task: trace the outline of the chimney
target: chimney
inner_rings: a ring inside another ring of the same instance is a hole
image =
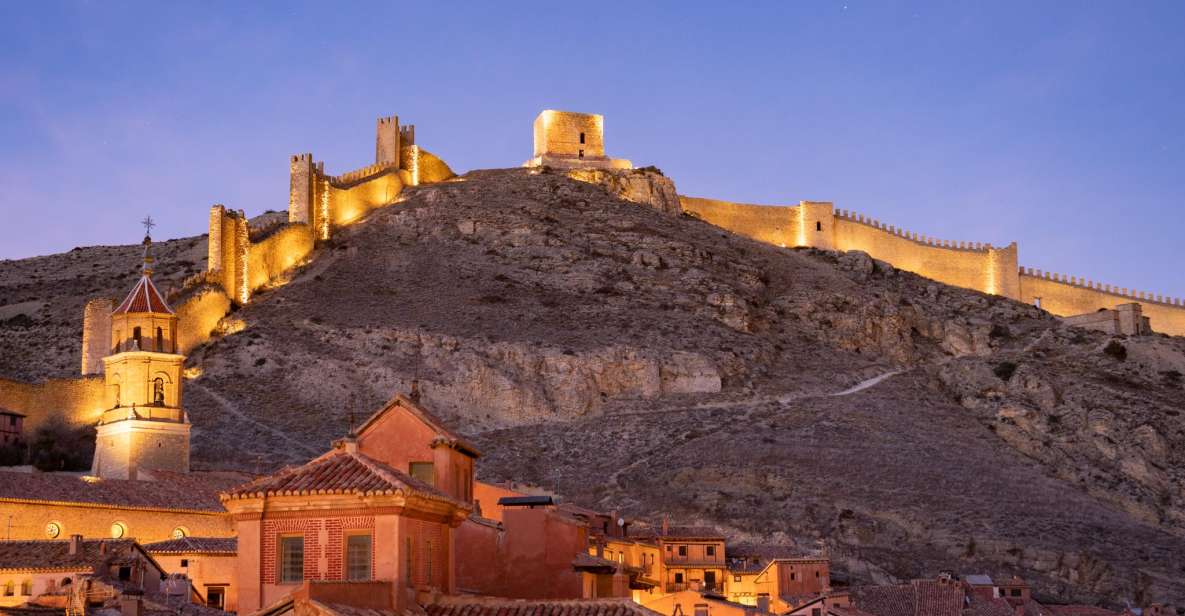
[[[661,528],[663,537],[667,535],[669,530],[669,521],[668,516],[664,515],[662,519],[662,526]]]
[[[120,600],[120,616],[143,616],[143,595],[142,591],[134,589],[126,589],[121,593]]]
[[[352,454],[357,453],[357,439],[352,434],[348,436],[338,440],[337,443],[346,453]]]
[[[101,540],[99,546],[99,551],[100,555],[105,555],[107,552],[107,544],[105,540]]]
[[[74,534],[70,536],[69,543],[69,555],[78,555],[81,553],[82,549],[83,536],[80,534]]]
[[[409,395],[408,393],[408,398],[414,402],[419,403],[421,397],[418,378],[411,380],[411,385]]]

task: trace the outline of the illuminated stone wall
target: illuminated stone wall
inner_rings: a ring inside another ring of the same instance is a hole
[[[105,392],[103,377],[98,374],[72,379],[51,379],[36,383],[27,383],[0,378],[0,406],[27,415],[24,425],[26,436],[40,426],[51,414],[58,413],[69,422],[77,424],[92,424],[97,421],[104,408]]]
[[[1056,315],[1071,316],[1093,312],[1101,308],[1112,308],[1121,304],[1136,302],[1140,304],[1143,316],[1148,317],[1153,331],[1175,335],[1185,335],[1185,300],[1102,284],[1089,280],[1022,267],[1020,278],[1020,300],[1029,303],[1036,303],[1039,297],[1042,308]]]
[[[178,352],[184,354],[208,340],[220,321],[229,311],[232,305],[230,299],[222,289],[211,285],[204,285],[194,290],[186,298],[172,306],[178,317]]]
[[[247,255],[250,243],[247,217],[242,210],[237,211],[227,210],[222,204],[211,207],[208,240],[208,256],[207,269],[234,301],[242,303],[248,299],[250,290],[248,280]]]
[[[550,110],[545,110],[536,117],[533,128],[534,142],[534,156],[555,155],[577,157],[583,149],[583,156],[589,158],[605,157],[605,150],[603,140],[603,115]],[[584,142],[579,138],[584,134]]]
[[[309,225],[289,223],[278,229],[274,230],[261,240],[250,245],[248,251],[248,286],[250,293],[266,285],[306,259],[314,247],[314,239]]]
[[[144,479],[143,471],[160,470],[185,473],[189,471],[189,442],[190,424],[174,422],[127,420],[99,426],[97,430],[96,447],[92,469],[92,475],[108,479]]]
[[[208,537],[233,537],[233,524],[228,514],[221,512],[195,512],[108,506],[96,504],[60,504],[41,501],[29,503],[5,501],[0,503],[0,519],[12,521],[9,531],[13,540],[49,539],[45,529],[50,522],[56,522],[61,530],[58,539],[65,539],[74,534],[82,534],[85,538],[102,539],[111,537],[111,526],[117,522],[123,523],[127,530],[126,536],[134,538],[143,543],[165,540],[171,538],[174,528],[184,527],[191,536]]]
[[[780,246],[797,246],[795,223],[797,216],[795,208],[788,206],[771,206],[737,203],[710,199],[680,196],[679,200],[684,211],[714,225],[753,239]]]
[[[861,250],[896,267],[948,284],[1012,298],[1020,299],[1016,243],[1006,247],[993,247],[987,244],[941,240],[927,237],[841,210],[836,212],[833,223],[835,248],[842,251]]]
[[[405,171],[404,178],[406,184],[412,186],[443,181],[456,176],[443,160],[417,145],[411,145],[403,148],[401,155],[401,168]]]

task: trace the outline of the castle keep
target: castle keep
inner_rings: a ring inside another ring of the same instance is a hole
[[[533,125],[533,138],[534,148],[533,157],[523,165],[527,167],[549,166],[553,167],[585,169],[593,168],[608,169],[632,169],[632,164],[629,160],[608,158],[605,154],[603,134],[604,119],[602,115],[550,110],[544,110],[536,118]]]

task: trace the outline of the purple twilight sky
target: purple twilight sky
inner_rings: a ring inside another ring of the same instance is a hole
[[[0,260],[63,251],[79,245],[134,243],[143,232],[136,222],[149,212],[158,220],[157,238],[203,234],[209,205],[219,202],[252,214],[287,207],[287,155],[310,150],[333,174],[372,162],[374,118],[394,113],[417,126],[417,141],[459,170],[520,165],[531,153],[531,121],[545,107],[605,114],[607,153],[662,168],[684,194],[783,205],[803,199],[826,200],[910,230],[947,239],[1020,244],[1020,264],[1143,290],[1185,297],[1181,236],[1185,223],[1185,2],[852,2],[701,3],[309,3],[7,2],[0,11]]]

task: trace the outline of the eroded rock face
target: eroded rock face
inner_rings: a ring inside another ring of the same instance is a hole
[[[568,171],[568,177],[581,181],[601,185],[612,194],[627,201],[647,205],[659,211],[669,214],[681,214],[682,209],[675,186],[672,180],[653,167],[627,170],[577,169]]]

